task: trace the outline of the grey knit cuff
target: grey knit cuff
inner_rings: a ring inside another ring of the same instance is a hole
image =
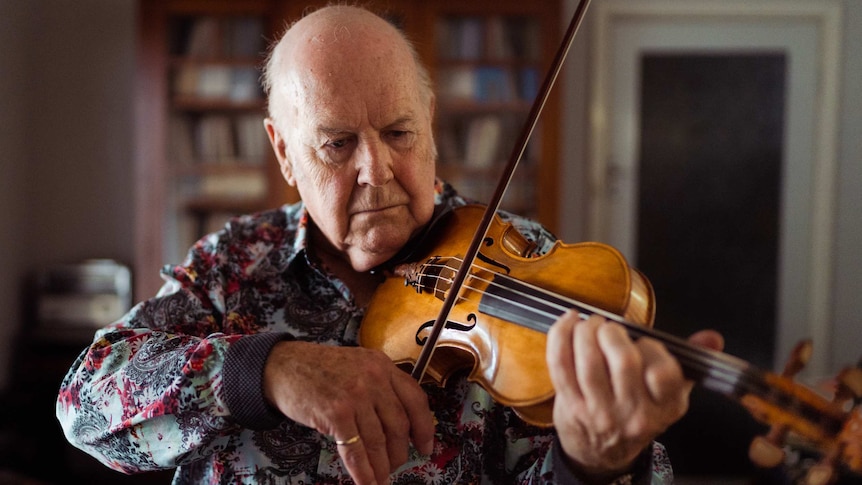
[[[608,483],[608,485],[648,485],[651,481],[652,446],[648,446],[636,459],[632,467],[629,472],[617,477]],[[582,485],[586,483],[581,477],[579,472],[571,468],[564,457],[566,457],[558,437],[555,437],[551,450],[551,455],[554,478],[554,483],[558,485]]]
[[[282,340],[293,340],[292,335],[285,333],[261,333],[243,337],[230,345],[226,354],[223,371],[223,394],[225,403],[234,420],[244,427],[253,430],[262,430],[274,428],[285,419],[285,416],[268,404],[263,393],[263,373],[266,360],[274,345]]]

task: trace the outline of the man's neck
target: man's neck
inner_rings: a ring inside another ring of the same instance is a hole
[[[309,248],[314,256],[320,260],[328,271],[345,284],[350,291],[357,305],[363,308],[367,306],[377,287],[383,281],[384,277],[380,272],[357,272],[344,255],[335,251],[316,227],[310,229],[310,243]]]

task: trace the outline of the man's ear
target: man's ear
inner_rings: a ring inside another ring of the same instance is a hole
[[[292,168],[286,152],[286,142],[282,135],[271,118],[264,118],[264,125],[270,142],[275,154],[281,170],[282,175],[290,186],[295,186],[295,178],[293,177]]]

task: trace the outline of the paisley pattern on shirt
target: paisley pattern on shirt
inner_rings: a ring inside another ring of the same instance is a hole
[[[232,220],[222,231],[206,236],[195,244],[182,265],[163,268],[164,286],[156,297],[139,304],[119,321],[97,332],[91,347],[85,349],[63,381],[57,401],[57,414],[68,440],[112,468],[127,473],[177,467],[174,484],[345,484],[352,483],[332,441],[314,430],[287,419],[270,430],[245,429],[232,418],[224,400],[222,370],[228,348],[245,335],[281,331],[297,339],[329,345],[355,345],[363,311],[355,305],[348,289],[317,263],[306,250],[308,217],[302,203]],[[414,450],[407,463],[391,476],[393,484],[554,483],[551,454],[554,432],[525,425],[509,408],[497,405],[483,389],[461,377],[453,377],[446,388],[425,386],[437,421],[435,447],[431,456],[419,456]],[[542,252],[549,250],[555,238],[535,222],[502,214]],[[456,207],[467,203],[448,186],[437,182],[437,207]],[[653,483],[665,483],[671,476],[660,448],[655,449]]]

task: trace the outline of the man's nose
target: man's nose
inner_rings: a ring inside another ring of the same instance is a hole
[[[363,185],[380,186],[384,185],[393,178],[393,158],[389,148],[382,140],[376,139],[371,140],[365,140],[361,143],[357,159],[357,170],[358,168],[357,180],[358,184]]]

